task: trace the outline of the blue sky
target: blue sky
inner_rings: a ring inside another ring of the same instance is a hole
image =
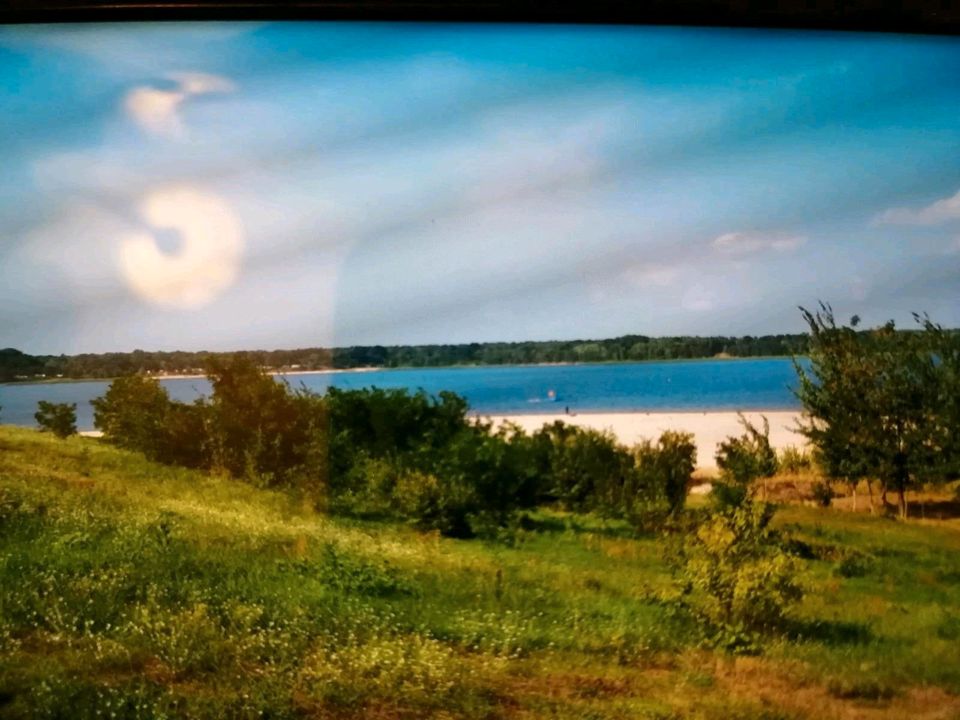
[[[858,34],[641,28],[283,23],[166,24],[0,27],[0,344],[42,354],[147,349],[228,349],[684,334],[762,334],[803,330],[797,306],[829,300],[843,318],[857,312],[871,325],[925,311],[946,326],[960,323],[960,40]]]

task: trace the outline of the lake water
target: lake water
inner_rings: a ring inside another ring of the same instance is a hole
[[[373,386],[384,388],[422,388],[432,394],[448,389],[467,398],[473,411],[488,414],[552,413],[569,407],[571,412],[608,411],[747,410],[797,409],[799,405],[790,389],[796,386],[796,374],[790,358],[709,360],[640,363],[404,369],[318,374],[291,374],[285,377],[292,384],[321,392],[331,385],[346,389]],[[0,385],[0,423],[35,426],[33,415],[39,400],[76,403],[79,430],[93,429],[92,409],[88,401],[105,393],[109,381],[84,381],[80,382]],[[205,379],[171,379],[161,381],[173,399],[189,402],[211,391]]]

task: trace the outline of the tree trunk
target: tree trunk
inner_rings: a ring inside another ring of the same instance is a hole
[[[900,518],[904,520],[907,518],[907,505],[904,488],[901,486],[898,490],[898,497]]]
[[[872,481],[868,479],[866,481],[868,491],[869,501],[869,506],[871,515],[875,515],[875,510],[873,494],[872,489]]]
[[[852,510],[855,514],[857,511],[857,483],[853,481],[852,486]]]

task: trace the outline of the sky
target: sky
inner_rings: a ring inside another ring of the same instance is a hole
[[[842,319],[857,313],[868,326],[892,320],[909,327],[911,311],[926,312],[943,326],[960,326],[960,40],[935,37],[777,31],[584,26],[214,22],[0,27],[0,345],[38,354],[147,350],[221,350],[613,337],[619,335],[731,335],[803,332],[799,307],[829,301]]]

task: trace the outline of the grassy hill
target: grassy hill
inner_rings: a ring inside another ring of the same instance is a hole
[[[0,718],[340,718],[766,718],[960,718],[960,521],[894,521],[793,505],[782,508],[776,520],[806,553],[803,601],[792,638],[772,641],[757,656],[735,657],[698,647],[696,630],[671,601],[672,587],[660,536],[636,537],[626,525],[542,510],[529,528],[506,533],[500,541],[450,540],[400,525],[338,519],[315,514],[293,496],[157,464],[82,437],[62,441],[28,430],[0,426]]]

